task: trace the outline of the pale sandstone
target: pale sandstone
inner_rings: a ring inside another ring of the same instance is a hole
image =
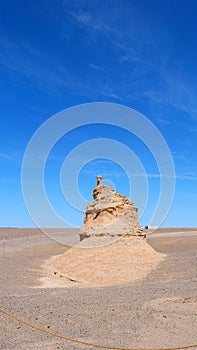
[[[138,209],[135,207],[133,202],[127,197],[115,192],[112,188],[102,184],[102,176],[98,175],[97,178],[97,185],[93,191],[93,196],[94,200],[88,205],[86,209],[84,223],[81,229],[80,233],[81,239],[89,237],[98,237],[103,236],[107,237],[134,236],[143,235],[142,231],[141,231],[138,219]]]
[[[65,284],[72,287],[99,287],[129,284],[146,277],[148,273],[157,266],[164,256],[156,252],[147,244],[139,225],[137,209],[132,201],[125,196],[117,193],[111,188],[102,184],[102,176],[97,176],[97,185],[93,191],[93,200],[86,209],[84,224],[80,232],[81,242],[80,242],[62,255],[57,256],[49,260],[45,266],[48,277],[43,280],[44,286],[52,284],[50,278],[55,279],[55,286],[59,280],[60,288]]]

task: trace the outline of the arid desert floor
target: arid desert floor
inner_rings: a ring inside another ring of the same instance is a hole
[[[197,229],[161,229],[147,235],[147,243],[163,256],[160,262],[145,275],[129,284],[125,283],[111,286],[107,285],[99,288],[89,287],[82,288],[61,286],[54,281],[54,285],[42,283],[45,273],[43,265],[53,257],[65,253],[69,248],[56,242],[45,235],[40,229],[7,229],[1,228],[0,232],[1,288],[1,308],[31,323],[59,334],[93,343],[120,348],[167,348],[197,344]],[[0,349],[19,350],[47,350],[64,349],[72,350],[98,349],[94,346],[88,346],[66,341],[43,333],[15,320],[0,312],[0,322],[1,328]],[[66,229],[67,242],[78,242],[78,229]],[[55,232],[57,240],[66,232],[59,230]],[[141,259],[141,270],[146,269]]]

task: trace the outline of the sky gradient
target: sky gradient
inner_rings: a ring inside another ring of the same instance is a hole
[[[19,1],[0,2],[0,111],[1,119],[0,164],[1,169],[0,178],[0,226],[31,227],[36,225],[29,214],[24,202],[21,186],[21,169],[24,153],[31,138],[40,126],[56,113],[72,106],[92,102],[109,102],[121,104],[136,110],[148,118],[158,129],[166,141],[173,158],[176,174],[176,188],[173,203],[168,215],[162,225],[166,227],[197,227],[197,212],[196,208],[197,194],[197,103],[196,95],[197,87],[197,26],[196,22],[197,4],[196,0],[124,1],[65,1],[61,0]],[[92,139],[110,138],[126,146],[134,152],[144,167],[149,184],[149,199],[145,215],[140,221],[142,226],[149,223],[159,192],[159,175],[156,163],[150,152],[138,138],[126,131],[112,126],[100,125],[88,125],[73,130],[58,141],[52,149],[46,162],[44,177],[47,196],[57,212],[74,226],[82,226],[85,207],[80,211],[69,206],[63,193],[60,181],[61,168],[69,152],[82,143]],[[91,200],[96,174],[103,174],[106,183],[115,188],[118,192],[130,196],[140,210],[140,202],[123,168],[118,164],[102,156],[84,165],[77,178],[79,190],[87,202]]]

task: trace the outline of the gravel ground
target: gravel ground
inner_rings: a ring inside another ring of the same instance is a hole
[[[96,343],[119,347],[171,347],[197,343],[197,231],[193,230],[191,236],[189,231],[177,234],[163,231],[155,237],[151,234],[146,241],[158,252],[167,253],[166,258],[145,279],[132,284],[115,287],[73,289],[69,288],[39,288],[43,271],[41,267],[44,261],[55,255],[65,252],[65,246],[54,242],[41,234],[31,234],[26,245],[22,245],[20,240],[28,236],[18,229],[13,237],[10,231],[4,246],[2,238],[0,259],[1,265],[1,307],[32,323],[63,335]],[[44,334],[12,319],[0,312],[2,332],[0,349],[19,350],[47,350],[64,349],[73,350],[98,349],[96,348],[69,342]],[[4,232],[0,230],[1,238]],[[38,239],[39,235],[43,237]]]

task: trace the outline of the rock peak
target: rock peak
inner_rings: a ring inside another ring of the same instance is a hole
[[[102,183],[102,176],[101,175],[97,175],[96,177],[97,181],[97,185],[101,185]]]

